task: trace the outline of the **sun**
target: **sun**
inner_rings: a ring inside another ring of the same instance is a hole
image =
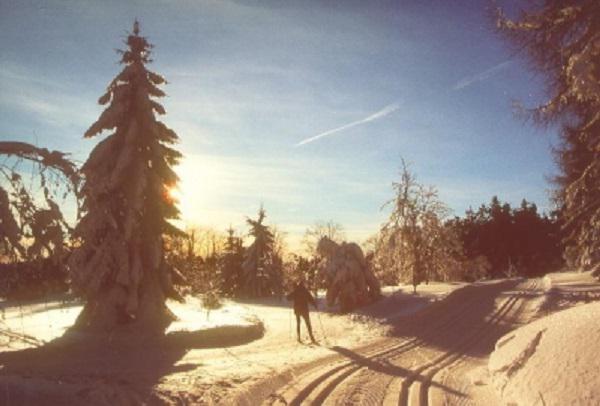
[[[166,189],[167,198],[171,201],[175,203],[179,203],[181,199],[181,192],[179,186],[180,185],[174,184],[176,185],[167,186]]]
[[[167,188],[168,197],[177,204],[177,206],[180,211],[182,220],[194,223],[203,223],[207,221],[207,213],[211,213],[211,218],[213,217],[212,213],[222,205],[222,195],[226,190],[227,185],[223,178],[224,169],[216,160],[205,157],[191,155],[182,160],[174,169],[180,179],[176,184]]]

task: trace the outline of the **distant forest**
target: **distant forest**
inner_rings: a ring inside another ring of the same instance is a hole
[[[523,200],[518,208],[513,208],[507,203],[502,203],[495,195],[488,205],[482,205],[477,211],[468,210],[463,218],[457,217],[447,222],[447,227],[455,228],[464,248],[464,253],[467,258],[474,260],[481,257],[488,261],[487,277],[498,278],[508,276],[519,276],[532,277],[559,270],[563,265],[560,237],[560,226],[557,216],[538,212],[537,206],[533,203]],[[477,275],[466,274],[465,279],[469,280],[475,279]]]

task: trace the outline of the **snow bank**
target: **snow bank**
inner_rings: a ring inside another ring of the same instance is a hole
[[[600,285],[590,272],[562,272],[548,274],[543,279],[546,292],[543,303],[540,307],[540,314],[547,314],[566,309],[584,303],[588,303],[600,300]]]
[[[171,324],[166,332],[179,339],[185,337],[185,341],[191,341],[198,343],[205,339],[205,346],[218,345],[218,340],[212,337],[220,337],[224,340],[223,347],[230,343],[244,342],[262,337],[264,327],[262,323],[249,308],[225,299],[222,307],[209,312],[203,307],[201,299],[197,297],[188,296],[185,303],[169,301],[168,306],[178,318]],[[19,305],[12,305],[0,302],[0,351],[22,349],[32,347],[33,343],[40,344],[51,341],[63,335],[69,327],[73,325],[82,308],[82,304],[76,301],[65,302],[59,301],[48,301],[50,302]]]
[[[185,303],[181,303],[174,301],[168,301],[168,306],[173,313],[177,316],[177,320],[172,323],[166,332],[191,331],[207,329],[219,327],[236,325],[243,326],[255,325],[257,322],[255,315],[249,308],[229,300],[223,300],[220,308],[208,311],[203,305],[200,297],[186,296]]]
[[[588,405],[600,404],[600,345],[600,303],[590,303],[559,312],[531,323],[508,334],[498,340],[495,350],[490,357],[488,367],[495,387],[500,391],[505,403],[523,405],[565,405],[569,404]]]

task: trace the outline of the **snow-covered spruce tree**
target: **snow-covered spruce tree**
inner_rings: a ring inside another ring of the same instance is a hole
[[[149,63],[151,45],[140,34],[137,20],[126,42],[128,49],[120,52],[124,68],[109,85],[106,92],[99,100],[100,105],[108,105],[99,118],[85,133],[85,138],[91,138],[106,130],[112,132],[95,147],[81,170],[85,178],[83,189],[85,214],[75,230],[80,245],[70,259],[73,287],[84,296],[86,303],[73,328],[94,331],[131,331],[137,333],[162,333],[174,317],[165,304],[166,297],[179,297],[173,286],[175,272],[167,265],[164,257],[163,236],[180,232],[166,220],[178,217],[178,211],[168,192],[178,179],[172,169],[182,154],[167,146],[178,141],[177,135],[155,118],[155,114],[165,114],[164,108],[153,99],[165,95],[157,86],[165,83],[163,77],[146,69],[145,64]]]
[[[339,303],[341,312],[346,312],[380,297],[380,284],[366,262],[362,249],[355,243],[343,242],[339,244],[326,236],[322,236],[317,246],[318,255],[321,259],[318,265],[319,271],[318,279],[322,281],[327,290],[326,297],[329,307]]]
[[[593,269],[600,275],[600,3],[596,0],[544,0],[532,3],[514,20],[498,11],[497,25],[501,33],[512,43],[525,53],[535,69],[546,78],[548,101],[530,111],[533,118],[540,124],[557,123],[562,126],[561,143],[556,152],[557,160],[562,173],[556,178],[557,190],[556,195],[564,225],[565,256],[569,265],[582,270]]]
[[[242,285],[242,266],[244,258],[244,251],[242,239],[235,235],[235,231],[231,226],[227,230],[227,235],[223,253],[219,259],[219,263],[221,278],[221,288],[222,292],[229,295],[238,296]]]
[[[282,260],[277,256],[275,248],[275,236],[269,227],[263,224],[266,214],[262,206],[259,211],[257,220],[248,218],[247,222],[251,229],[249,234],[254,237],[254,241],[246,250],[244,255],[243,270],[243,292],[250,297],[260,297],[272,295],[281,291],[282,281],[281,268],[282,270]]]

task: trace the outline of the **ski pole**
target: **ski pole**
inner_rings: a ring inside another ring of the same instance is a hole
[[[323,326],[322,319],[321,321],[320,311],[317,311],[317,314],[320,326],[324,337],[324,341],[329,345],[329,344],[328,340],[327,335]]]
[[[291,308],[288,314],[289,314],[289,321],[288,338],[291,339],[292,335],[292,312]]]

